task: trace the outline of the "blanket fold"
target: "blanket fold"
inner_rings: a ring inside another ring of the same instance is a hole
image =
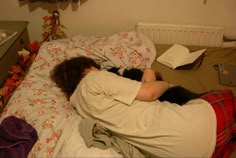
[[[92,119],[87,118],[82,120],[81,121],[79,125],[79,131],[85,142],[88,148],[93,147],[94,147],[102,149],[106,149],[111,147],[114,148],[115,151],[127,158],[131,158],[136,157],[142,158],[149,157],[143,153],[137,148],[131,144],[130,144],[118,137],[113,135],[112,134],[109,130],[99,124],[99,123]]]
[[[26,158],[31,149],[37,140],[38,136],[36,130],[29,124],[23,119],[15,117],[16,116],[9,116],[2,120],[2,121],[0,125],[0,157],[19,158]]]

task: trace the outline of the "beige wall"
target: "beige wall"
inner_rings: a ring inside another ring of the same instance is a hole
[[[61,23],[69,29],[65,31],[68,37],[71,37],[77,34],[109,35],[117,32],[135,30],[135,23],[142,21],[181,24],[208,25],[213,26],[224,26],[227,37],[232,37],[236,39],[236,0],[162,0],[82,0],[84,3],[74,3],[70,4],[66,3],[59,3],[59,9],[61,16]],[[25,4],[16,0],[2,1],[0,7],[0,20],[26,20],[30,22],[28,28],[30,36],[30,40],[41,40],[42,26],[43,22],[42,17],[51,14],[53,10],[58,9],[56,4],[43,3],[41,2]]]

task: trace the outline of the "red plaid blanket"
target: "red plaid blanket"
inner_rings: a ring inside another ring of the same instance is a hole
[[[235,124],[236,114],[236,97],[234,97],[231,90],[216,90],[218,91],[213,91],[209,93],[202,96],[202,98],[209,102],[212,106],[215,112],[217,120],[217,137],[215,150],[212,156],[212,158],[229,158],[233,151],[236,151],[236,128]]]

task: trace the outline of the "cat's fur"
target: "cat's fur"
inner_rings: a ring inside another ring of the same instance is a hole
[[[202,94],[195,93],[187,89],[180,86],[175,86],[170,88],[162,95],[162,96],[158,98],[158,100],[163,101],[168,101],[172,103],[176,103],[180,105],[182,105],[186,103],[190,100],[192,99],[199,98]],[[122,76],[125,77],[129,78],[134,80],[141,81],[143,73],[140,69],[134,68],[130,68],[132,69],[125,69]],[[118,73],[119,68],[115,67],[113,67],[107,70],[110,72],[112,72],[117,74],[120,75],[119,71]],[[162,79],[159,75],[157,79],[158,80],[162,80]]]

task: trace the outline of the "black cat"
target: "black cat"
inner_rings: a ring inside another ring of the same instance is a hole
[[[176,103],[180,105],[182,105],[188,102],[189,100],[198,98],[204,94],[201,94],[195,93],[187,89],[180,86],[175,86],[170,88],[162,95],[162,96],[158,98],[158,100],[163,101],[168,101],[172,103]],[[135,68],[127,69],[124,70],[122,75],[118,72],[119,68],[115,67],[113,67],[107,70],[110,72],[112,72],[118,75],[129,78],[134,80],[141,81],[143,73],[140,69]],[[162,79],[159,75],[157,79],[158,80],[162,80]]]

